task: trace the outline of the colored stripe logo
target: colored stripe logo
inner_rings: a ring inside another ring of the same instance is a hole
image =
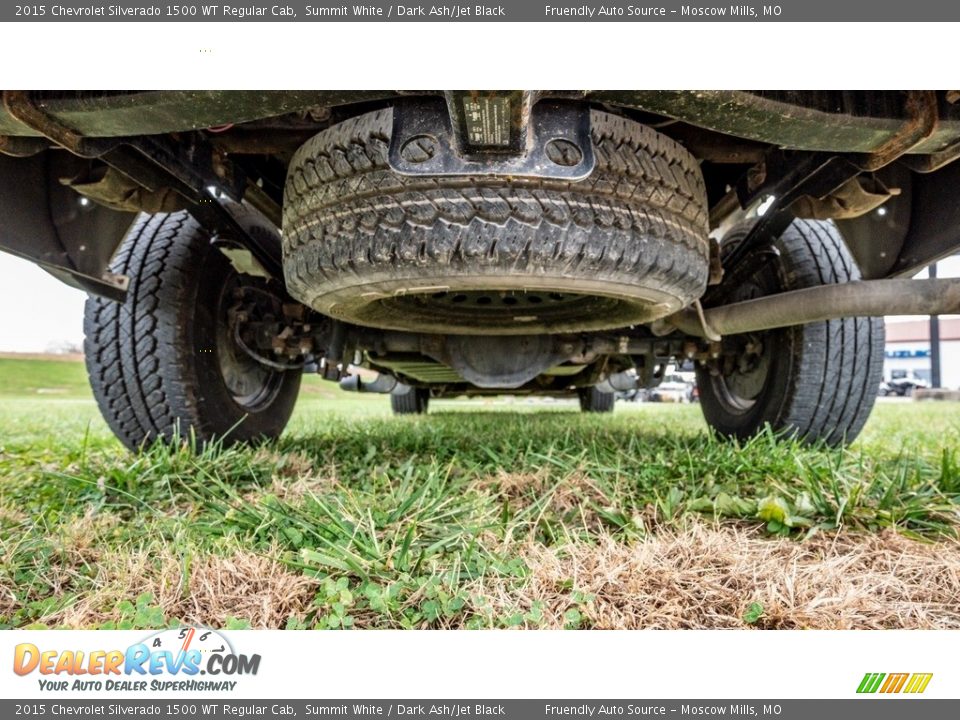
[[[866,673],[857,689],[857,694],[872,694],[876,693],[887,694],[903,693],[908,694],[919,694],[924,692],[933,677],[933,673]]]

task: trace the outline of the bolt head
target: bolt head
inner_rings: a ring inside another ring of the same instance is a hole
[[[422,164],[434,158],[439,153],[439,145],[437,141],[433,136],[423,134],[412,137],[403,143],[400,150],[400,154],[402,159],[412,164]]]
[[[558,165],[566,167],[573,167],[579,164],[583,158],[583,154],[579,147],[574,143],[568,140],[560,138],[556,138],[548,142],[546,146],[546,154],[549,160]]]

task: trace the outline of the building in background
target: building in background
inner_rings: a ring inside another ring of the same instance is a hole
[[[907,377],[918,377],[930,383],[931,378],[930,323],[929,318],[911,319],[888,318],[886,322],[886,341],[884,371],[884,381],[889,381]],[[944,317],[940,319],[941,383],[942,388],[960,389],[960,317]]]

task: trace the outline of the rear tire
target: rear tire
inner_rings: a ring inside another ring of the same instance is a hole
[[[165,441],[194,438],[202,446],[217,438],[228,444],[277,438],[286,425],[298,394],[301,378],[300,370],[279,371],[266,368],[241,352],[226,329],[226,310],[233,304],[232,293],[237,287],[264,284],[260,280],[236,273],[225,256],[212,245],[208,233],[186,212],[139,217],[125,238],[110,268],[129,277],[129,291],[123,304],[91,296],[85,306],[85,356],[91,385],[104,419],[124,445],[133,451],[159,438]]]
[[[579,388],[578,393],[581,411],[589,413],[608,413],[614,410],[616,395],[614,392],[604,392],[599,390],[595,387]]]
[[[429,401],[429,390],[424,388],[408,388],[403,392],[397,392],[395,391],[391,393],[391,406],[393,413],[398,415],[411,414],[424,414],[428,411]]]
[[[721,434],[744,439],[768,426],[808,442],[822,441],[833,446],[852,441],[862,429],[875,402],[882,373],[884,354],[884,319],[857,317],[838,319],[725,338],[719,368],[697,367],[697,376],[701,406],[707,422]],[[739,287],[733,301],[804,288],[860,280],[860,272],[836,226],[830,221],[795,220],[774,244],[779,254]],[[735,229],[723,243],[728,248],[744,237],[746,229]]]

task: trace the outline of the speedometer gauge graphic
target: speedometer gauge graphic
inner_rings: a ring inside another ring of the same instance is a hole
[[[218,631],[202,627],[183,627],[161,631],[149,637],[145,641],[152,651],[169,651],[175,656],[192,650],[200,652],[202,657],[206,658],[213,654],[233,654],[234,650],[229,640]]]

